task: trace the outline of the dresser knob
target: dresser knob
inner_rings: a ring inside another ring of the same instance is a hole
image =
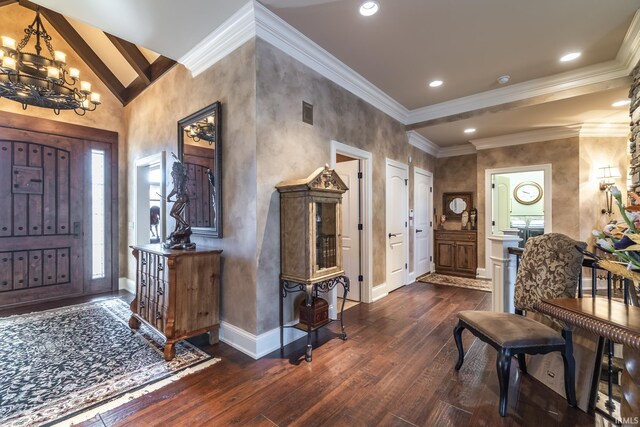
[[[157,294],[159,295],[163,295],[164,293],[164,292],[163,288],[158,288],[157,290]]]
[[[140,308],[144,308],[145,306],[145,304],[142,300],[139,305],[140,305]]]
[[[159,320],[159,319],[163,318],[162,317],[161,313],[157,312],[159,313],[156,313],[155,318]]]

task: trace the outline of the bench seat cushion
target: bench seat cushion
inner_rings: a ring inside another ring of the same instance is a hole
[[[461,320],[503,348],[520,348],[534,346],[564,345],[566,340],[555,330],[532,319],[519,315],[508,313],[499,313],[480,311],[461,311],[457,315]]]

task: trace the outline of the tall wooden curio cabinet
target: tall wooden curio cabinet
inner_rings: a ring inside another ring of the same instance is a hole
[[[301,291],[305,292],[306,318],[310,320],[313,300],[321,292],[327,292],[339,284],[343,284],[345,300],[349,287],[349,279],[344,275],[342,255],[341,232],[342,222],[341,207],[342,195],[348,189],[335,171],[326,166],[316,170],[307,178],[282,182],[276,186],[280,194],[280,231],[281,259],[280,294],[281,347],[283,343],[283,328],[288,327],[283,324],[283,302],[289,293]],[[300,324],[292,326],[307,332],[307,349],[305,357],[307,361],[311,361],[311,332],[329,323],[328,319],[324,324],[313,326]],[[342,338],[346,340],[341,309]]]

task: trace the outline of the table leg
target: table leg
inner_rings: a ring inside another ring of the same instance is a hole
[[[305,355],[305,359],[308,363],[312,361],[312,337],[311,333],[312,327],[311,325],[313,320],[312,311],[313,293],[314,285],[305,285],[305,296],[307,316],[308,323],[307,326],[307,345]]]
[[[624,360],[624,368],[622,380],[622,393],[621,416],[623,419],[623,425],[626,422],[632,422],[640,416],[640,350],[630,348],[625,346],[623,350]]]

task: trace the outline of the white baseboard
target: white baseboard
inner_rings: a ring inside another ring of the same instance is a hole
[[[489,280],[492,278],[487,275],[487,269],[483,268],[478,268],[477,271],[476,278],[479,279],[485,280]]]
[[[220,327],[220,340],[255,359],[258,359],[280,348],[280,327],[273,329],[257,336],[227,322],[222,321]],[[307,334],[299,330],[292,328],[285,328],[283,340],[285,345],[303,337]]]
[[[135,283],[134,281],[126,277],[120,277],[119,280],[119,289],[122,290],[126,290],[134,295],[136,291]]]
[[[387,296],[388,294],[387,289],[386,282],[381,284],[374,287],[372,291],[372,298],[371,302],[374,302],[383,298]]]
[[[412,284],[416,281],[416,277],[415,270],[414,272],[410,272],[408,275],[408,280],[406,284]]]

